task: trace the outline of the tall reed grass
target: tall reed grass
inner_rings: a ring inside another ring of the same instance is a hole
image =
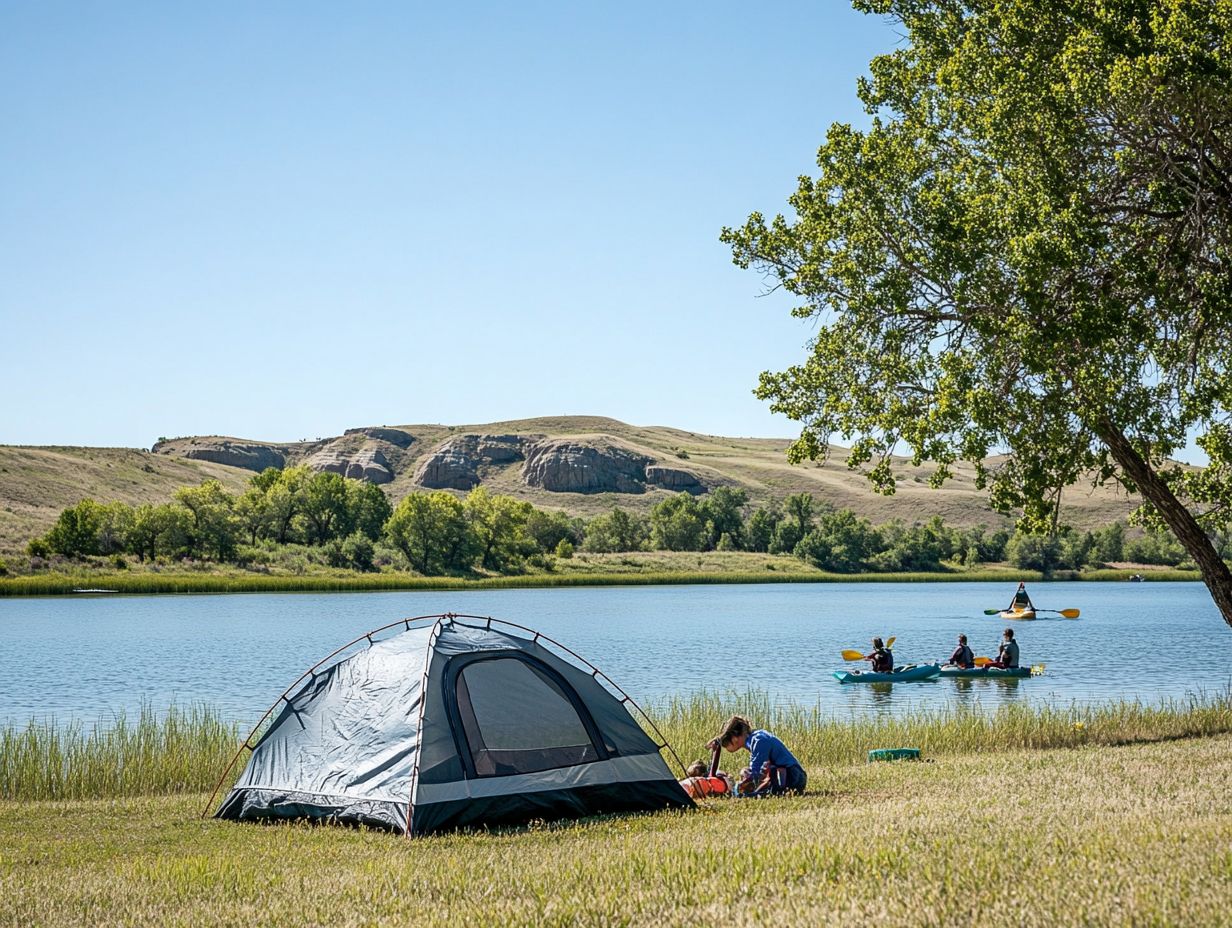
[[[708,692],[651,702],[645,709],[686,764],[702,756],[706,742],[716,736],[730,715],[739,714],[780,737],[805,766],[850,763],[864,760],[871,748],[916,747],[928,754],[949,754],[1121,744],[1206,736],[1232,732],[1232,691],[1152,704],[1132,701],[1086,705],[1003,705],[993,711],[960,707],[920,709],[900,717],[834,717],[820,707],[774,702],[763,692],[729,692]]]
[[[1206,736],[1232,732],[1232,692],[1152,704],[1129,702],[1070,707],[1009,705],[990,712],[964,708],[924,709],[899,718],[865,717],[835,718],[816,706],[773,701],[765,692],[707,692],[649,702],[644,708],[686,764],[701,757],[705,746],[731,714],[745,715],[757,726],[774,731],[808,768],[863,761],[870,748],[916,746],[929,755],[1122,744]],[[0,800],[88,799],[209,791],[239,746],[241,732],[208,706],[160,713],[145,705],[134,723],[121,715],[111,726],[86,729],[79,723],[34,722],[21,729],[11,725],[0,728]]]
[[[204,791],[212,788],[239,745],[242,735],[213,709],[198,706],[186,710],[173,707],[161,714],[149,706],[143,706],[135,722],[121,714],[109,726],[95,725],[88,730],[78,721],[61,726],[53,720],[31,722],[24,728],[8,725],[0,728],[0,800],[72,800]]]
[[[770,571],[703,572],[699,571],[661,571],[618,573],[545,573],[492,577],[424,577],[410,574],[296,575],[245,575],[201,573],[49,574],[0,578],[0,596],[68,595],[79,589],[100,589],[129,594],[280,592],[334,592],[495,589],[651,585],[852,582],[956,582],[983,581],[1004,582],[1007,578],[1032,579],[1031,573],[992,570],[949,573],[909,572],[878,574],[791,573]],[[1194,579],[1188,574],[1169,579]]]

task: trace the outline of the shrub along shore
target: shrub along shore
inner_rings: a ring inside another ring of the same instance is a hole
[[[217,717],[180,715],[172,734],[152,715],[117,739],[78,731],[56,743],[47,728],[0,737],[5,782],[0,796],[0,924],[76,925],[173,924],[201,926],[418,925],[535,926],[751,924],[1010,924],[1020,926],[1159,924],[1226,925],[1231,896],[1232,704],[1227,697],[1151,708],[1132,703],[1087,709],[1010,709],[987,715],[956,711],[892,720],[830,721],[802,707],[770,707],[759,694],[690,697],[649,707],[686,760],[729,712],[742,709],[782,734],[810,770],[809,792],[801,798],[705,801],[698,812],[615,816],[409,840],[370,830],[287,824],[265,827],[200,819],[222,759]],[[930,763],[864,764],[865,749],[908,744],[922,747]],[[111,773],[115,766],[148,771],[126,780]],[[18,741],[21,760],[15,780],[10,763]]]

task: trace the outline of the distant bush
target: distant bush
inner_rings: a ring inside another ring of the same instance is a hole
[[[558,558],[565,559],[571,559],[574,555],[575,550],[574,546],[568,539],[562,538],[556,546],[555,553]]]

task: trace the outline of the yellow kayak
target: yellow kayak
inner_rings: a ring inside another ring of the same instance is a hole
[[[999,616],[1004,619],[1025,620],[1032,620],[1036,618],[1036,611],[1033,609],[1013,609],[1009,610],[1004,610],[999,613]]]

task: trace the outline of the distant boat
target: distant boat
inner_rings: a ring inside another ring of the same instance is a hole
[[[1144,582],[1145,578],[1142,574],[1134,574],[1127,579],[1131,582]]]
[[[120,591],[112,589],[90,588],[76,588],[71,591],[76,594],[104,594],[117,593]]]

